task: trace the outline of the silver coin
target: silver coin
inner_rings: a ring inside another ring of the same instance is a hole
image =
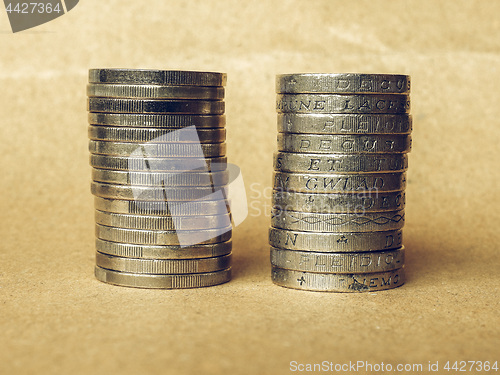
[[[111,227],[96,224],[96,237],[103,240],[130,244],[149,245],[180,245],[191,246],[201,244],[213,244],[227,241],[231,239],[231,227],[221,229],[207,230],[175,231],[169,231],[167,230],[161,231],[130,229]],[[189,242],[180,243],[179,237]]]
[[[202,258],[217,257],[231,253],[232,248],[232,244],[231,240],[215,244],[198,245],[187,247],[181,247],[178,245],[141,245],[120,243],[96,239],[96,250],[101,253],[127,258],[158,259],[185,259]]]
[[[224,171],[227,167],[227,157],[201,158],[193,157],[163,158],[161,157],[157,158],[147,157],[147,155],[143,157],[119,157],[111,156],[90,154],[90,165],[94,168],[131,171],[168,171],[172,172],[181,171],[197,172],[208,171]]]
[[[94,126],[90,124],[88,134],[90,140],[129,142],[134,143],[142,143],[147,142],[152,144],[157,143],[220,143],[225,141],[226,137],[226,132],[224,128],[204,129],[193,131],[192,128],[185,128],[176,130],[164,129],[137,128],[125,127]]]
[[[330,252],[356,252],[375,251],[393,249],[402,246],[403,236],[402,230],[398,230],[360,233],[329,233],[309,232],[286,230],[275,228],[270,228],[269,235],[269,242],[271,246],[285,249],[307,251]]]
[[[189,71],[161,70],[131,69],[89,69],[89,83],[127,84],[145,84],[168,85],[212,86],[225,86],[227,79],[226,73],[211,72]]]
[[[304,290],[315,291],[344,292],[371,292],[395,288],[404,284],[404,268],[386,272],[361,274],[353,273],[345,274],[317,273],[289,270],[276,267],[272,267],[272,279],[275,284],[285,287]]]
[[[332,172],[341,173],[356,173],[405,171],[408,167],[408,156],[404,154],[324,154],[278,152],[274,154],[274,161],[273,166],[276,171],[285,172],[312,173],[328,173]]]
[[[400,191],[380,193],[315,193],[307,193],[289,192],[278,190],[273,190],[272,203],[273,207],[283,210],[308,212],[329,213],[359,213],[370,212],[393,211],[405,208],[405,191]]]
[[[94,202],[95,209],[108,212],[139,215],[162,215],[167,216],[171,215],[180,216],[216,215],[225,214],[229,212],[228,202],[221,200],[191,201],[179,202],[173,205],[163,201],[146,201],[124,200],[111,199],[95,197]]]
[[[319,153],[323,154],[342,153],[405,153],[411,150],[411,135],[328,135],[306,134],[278,133],[277,138],[277,146],[279,151],[298,153]]]
[[[405,114],[394,115],[386,114],[309,114],[287,113],[278,113],[278,132],[284,132],[310,134],[409,134],[412,130],[412,119],[411,115]]]
[[[211,201],[218,201],[226,198],[225,193],[221,187],[201,186],[196,186],[184,187],[180,186],[176,187],[148,186],[140,186],[114,185],[105,183],[91,182],[91,193],[97,197],[114,199],[118,199],[142,201],[162,201],[166,203],[168,207],[175,205],[182,205],[186,201],[202,200]]]
[[[175,289],[188,288],[206,287],[218,285],[230,281],[231,277],[231,269],[214,272],[194,274],[174,275],[158,275],[136,274],[114,271],[101,268],[96,266],[95,269],[95,275],[98,280],[107,283],[122,286],[141,288]]]
[[[201,186],[218,187],[223,186],[227,184],[229,180],[229,175],[228,171],[210,172],[183,172],[179,173],[159,172],[120,171],[116,171],[105,169],[97,169],[93,168],[91,174],[93,181],[112,184],[138,186],[163,186],[170,188],[177,186],[184,186],[203,187]]]
[[[94,97],[132,98],[181,99],[218,100],[224,99],[224,88],[216,86],[212,87],[188,86],[169,86],[149,85],[117,84],[87,84],[87,97]]]
[[[318,174],[300,173],[274,172],[274,187],[279,190],[311,193],[315,192],[324,193],[348,193],[367,192],[378,193],[390,191],[400,191],[405,189],[406,183],[406,174],[401,172],[399,173],[383,173],[361,174]]]
[[[398,94],[382,94],[373,95],[366,94],[362,95],[312,94],[277,94],[276,108],[278,112],[285,113],[359,113],[382,114],[404,114],[410,111],[410,103],[409,96]]]
[[[225,115],[196,115],[156,114],[126,114],[104,113],[96,113],[88,112],[88,120],[89,124],[94,125],[132,127],[160,128],[163,129],[179,129],[191,126],[195,126],[202,129],[207,128],[220,128],[225,126],[226,120]]]
[[[150,157],[189,157],[194,155],[208,157],[218,157],[225,156],[227,147],[225,143],[205,143],[201,144],[183,143],[139,143],[99,141],[89,140],[89,151],[94,154],[98,154],[112,156],[128,156],[133,155],[139,152]]]
[[[301,74],[285,74],[277,75],[276,80],[276,92],[279,93],[392,93],[401,94],[410,92],[410,76],[406,75],[386,74],[369,74],[347,73],[327,74],[307,73]]]
[[[290,269],[298,271],[328,273],[364,273],[385,272],[400,268],[404,265],[404,257],[405,253],[404,248],[400,248],[386,251],[346,253],[330,253],[310,251],[299,251],[275,248],[271,247],[270,258],[271,256],[271,264],[279,268]]]
[[[96,210],[95,215],[95,222],[100,225],[111,226],[119,228],[154,230],[208,230],[227,227],[231,225],[231,220],[229,214],[222,215],[204,216],[199,215],[195,216],[162,216],[136,215],[112,213]]]
[[[105,98],[95,98],[88,98],[88,111],[93,112],[116,113],[166,113],[189,114],[207,114],[220,115],[224,113],[225,109],[225,105],[223,101],[180,100],[170,100],[158,99],[154,100],[140,99],[127,99]]]
[[[404,210],[379,212],[353,213],[313,213],[307,212],[289,211],[273,208],[271,215],[271,226],[277,228],[300,231],[317,232],[335,232],[339,233],[350,232],[368,232],[397,230],[403,228],[405,215]]]
[[[144,259],[126,258],[108,255],[96,252],[96,265],[104,269],[136,274],[154,274],[158,275],[173,274],[194,274],[212,272],[223,270],[229,268],[231,264],[231,254],[213,258],[191,259]]]

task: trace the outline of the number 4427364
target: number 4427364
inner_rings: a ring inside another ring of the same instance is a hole
[[[466,372],[477,371],[486,371],[484,372],[492,371],[497,372],[499,368],[498,365],[498,361],[493,362],[487,361],[457,361],[453,362],[451,361],[447,361],[443,368],[448,371]]]
[[[50,3],[40,3],[35,2],[31,3],[16,3],[13,8],[13,4],[9,3],[7,4],[6,9],[7,13],[31,14],[36,13],[54,13],[52,12],[58,13],[63,12],[60,6],[60,2],[57,2],[54,6]]]

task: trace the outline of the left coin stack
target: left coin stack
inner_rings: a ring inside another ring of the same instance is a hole
[[[208,72],[114,69],[90,69],[89,74],[88,97],[90,162],[92,169],[91,192],[95,195],[96,241],[96,263],[95,274],[98,280],[116,285],[147,288],[187,288],[211,286],[229,281],[231,276],[231,221],[225,193],[228,182],[225,135],[224,96],[225,74]]]

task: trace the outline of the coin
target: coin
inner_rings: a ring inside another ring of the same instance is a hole
[[[124,214],[112,213],[96,210],[95,215],[95,222],[100,225],[111,226],[121,228],[155,230],[208,230],[227,227],[231,225],[230,214],[207,216],[160,216]]]
[[[96,197],[94,199],[94,205],[97,210],[118,213],[142,215],[163,215],[167,216],[172,215],[178,216],[201,215],[216,215],[228,213],[228,202],[223,200],[190,201],[180,202],[176,202],[177,204],[170,204],[164,201],[149,201],[121,200]]]
[[[275,207],[271,213],[271,226],[277,228],[300,231],[321,232],[333,232],[337,233],[350,232],[367,232],[384,231],[401,229],[404,225],[404,219],[405,215],[404,210],[380,212],[352,213],[316,213],[280,210]]]
[[[411,148],[411,136],[406,135],[326,135],[306,134],[278,133],[277,138],[277,145],[279,151],[298,153],[383,153],[402,153],[409,152]]]
[[[289,192],[278,190],[273,190],[272,203],[273,207],[283,210],[308,212],[329,213],[341,213],[393,211],[405,208],[405,192],[401,191],[378,193],[377,192],[371,193],[307,193]]]
[[[284,269],[272,266],[272,279],[275,284],[290,288],[314,291],[347,292],[370,292],[395,288],[404,284],[404,268],[386,272],[357,274],[358,273],[340,274],[304,272],[300,271]]]
[[[133,171],[133,170],[142,171],[169,171],[173,172],[177,171],[221,171],[226,170],[227,164],[227,157],[201,158],[194,157],[162,158],[155,158],[146,156],[140,157],[119,157],[111,156],[90,154],[90,165],[94,168]]]
[[[390,172],[399,171],[405,171],[408,167],[408,156],[402,153],[398,154],[328,154],[298,153],[286,152],[278,152],[274,154],[274,170],[282,172],[317,173],[327,173],[331,172],[342,173]]]
[[[389,115],[391,114],[309,114],[287,113],[278,113],[278,132],[302,133],[307,134],[407,134],[411,133],[412,127],[412,119],[411,115],[405,114]]]
[[[180,100],[169,100],[159,99],[155,100],[141,99],[130,99],[100,98],[95,97],[88,99],[88,111],[94,112],[117,113],[166,113],[189,114],[210,114],[219,115],[224,113],[225,106],[223,101]]]
[[[169,208],[172,205],[181,205],[190,203],[182,203],[185,201],[204,200],[213,201],[218,201],[226,198],[225,193],[222,187],[199,186],[181,187],[183,186],[173,187],[151,186],[142,186],[114,185],[105,183],[91,182],[91,193],[97,197],[115,199],[133,200],[142,201],[162,201],[166,203]]]
[[[329,273],[370,273],[391,271],[402,267],[404,263],[404,248],[400,248],[387,251],[344,253],[330,253],[310,251],[299,251],[275,248],[271,246],[271,264],[279,268],[290,269],[298,271]]]
[[[94,154],[98,154],[112,156],[129,156],[139,152],[143,155],[150,157],[189,157],[193,155],[204,157],[220,157],[226,155],[226,143],[204,143],[200,144],[182,143],[137,143],[101,141],[89,140],[89,151]]]
[[[136,274],[193,274],[213,272],[229,268],[231,261],[231,254],[213,258],[191,259],[146,259],[126,258],[113,256],[96,252],[96,265],[105,269]]]
[[[128,229],[104,226],[96,223],[96,236],[100,239],[115,242],[144,245],[177,245],[190,246],[201,244],[212,244],[227,241],[231,239],[231,227],[219,229],[207,230],[176,231],[160,230],[153,231],[149,230]],[[180,244],[179,237],[187,241]]]
[[[112,141],[131,142],[144,143],[142,142],[155,143],[166,143],[170,142],[175,143],[220,143],[225,141],[226,135],[225,129],[221,128],[196,130],[195,132],[192,128],[186,128],[175,130],[163,129],[111,127],[95,126],[90,125],[88,134],[90,140]],[[195,156],[197,154],[190,154]]]
[[[87,87],[87,96],[92,97],[136,98],[146,98],[185,99],[219,100],[224,98],[224,87],[180,86],[138,85],[128,84],[129,85],[117,84],[89,84]]]
[[[400,191],[404,189],[406,185],[406,177],[405,173],[384,173],[362,174],[318,174],[300,173],[274,172],[275,189],[280,189],[285,191],[306,192],[337,193],[360,192],[360,191],[369,192],[377,192]]]
[[[409,93],[410,89],[410,77],[407,75],[385,74],[364,74],[350,73],[330,74],[306,73],[304,74],[281,74],[276,77],[276,92],[279,93],[399,93],[397,94]]]
[[[183,172],[179,173],[159,172],[118,171],[103,169],[98,169],[92,168],[92,179],[96,182],[101,182],[110,184],[127,185],[138,186],[136,185],[149,186],[162,186],[170,188],[181,186],[192,186],[196,187],[207,186],[218,186],[219,187],[228,183],[229,177],[228,171],[210,172]]]
[[[89,69],[89,83],[136,84],[178,85],[207,86],[225,86],[227,79],[227,75],[223,73],[192,71],[181,71],[134,69]]]
[[[197,245],[186,247],[181,247],[178,245],[141,245],[120,243],[96,239],[96,250],[101,253],[128,258],[157,259],[183,259],[202,258],[217,257],[231,253],[232,245],[231,240],[224,242],[213,244]]]
[[[165,129],[177,129],[192,126],[196,126],[196,128],[217,128],[224,127],[226,120],[225,115],[189,115],[185,114],[181,115],[173,114],[128,114],[106,113],[94,113],[90,112],[88,115],[89,124],[94,125],[133,127],[160,128]]]
[[[307,251],[330,252],[357,252],[374,251],[392,249],[402,246],[402,230],[398,230],[360,233],[359,232],[341,233],[332,232],[328,233],[320,232],[312,232],[296,231],[274,228],[270,228],[269,235],[269,242],[271,246],[286,249]]]
[[[276,108],[278,112],[287,113],[359,113],[382,114],[404,114],[410,111],[410,101],[407,95],[396,94],[372,95],[367,94],[363,95],[312,94],[277,94],[277,101]]]
[[[214,272],[194,274],[172,275],[159,275],[137,274],[128,273],[109,270],[96,266],[95,269],[95,275],[98,280],[103,282],[121,286],[135,287],[140,288],[157,288],[168,289],[206,287],[221,284],[227,282],[231,279],[231,269]]]

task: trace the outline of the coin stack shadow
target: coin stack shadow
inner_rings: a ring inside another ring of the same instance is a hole
[[[402,244],[402,228],[404,224],[406,173],[408,165],[407,154],[411,148],[412,121],[409,112],[410,77],[405,75],[363,74],[285,74],[276,77],[278,124],[278,150],[274,158],[274,186],[269,240],[271,247],[272,279],[275,284],[296,289],[341,292],[367,292],[393,288],[404,284],[404,248]]]
[[[231,276],[231,220],[224,192],[227,183],[224,101],[225,74],[208,72],[113,69],[90,69],[87,89],[89,117],[89,145],[92,174],[91,192],[95,195],[96,241],[96,262],[95,275],[98,280],[116,285],[146,288],[190,288],[216,285],[229,281]]]

